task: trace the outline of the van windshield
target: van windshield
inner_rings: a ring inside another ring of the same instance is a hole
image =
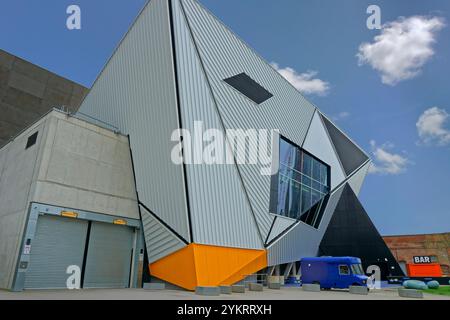
[[[352,273],[356,275],[364,275],[364,273],[363,268],[361,264],[352,264],[351,267]]]

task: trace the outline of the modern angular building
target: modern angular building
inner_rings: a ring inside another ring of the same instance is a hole
[[[192,291],[197,286],[213,286],[236,283],[254,275],[296,274],[301,257],[323,255],[355,255],[361,257],[366,266],[377,261],[386,265],[386,275],[400,269],[357,198],[371,160],[358,146],[264,60],[195,0],[151,0],[144,8],[107,63],[81,105],[76,117],[67,117],[73,121],[85,121],[84,128],[98,124],[100,132],[106,124],[120,142],[125,134],[129,141],[129,165],[120,170],[110,165],[109,172],[122,172],[122,180],[134,182],[133,187],[120,188],[111,195],[108,183],[120,183],[116,180],[105,184],[106,191],[99,191],[83,185],[81,199],[93,191],[115,197],[116,207],[86,207],[86,201],[57,203],[59,197],[46,197],[42,200],[27,199],[29,219],[24,216],[23,228],[39,226],[42,211],[49,206],[49,213],[76,212],[77,218],[92,224],[102,218],[109,224],[119,219],[143,234],[149,271],[152,277]],[[231,163],[186,162],[190,150],[204,150],[210,140],[193,140],[196,148],[190,145],[189,133],[194,135],[200,123],[203,131],[211,129],[224,134],[224,152],[234,150],[235,142],[227,133],[232,130],[239,132],[245,147],[241,152],[232,152]],[[19,288],[27,288],[27,273],[38,264],[24,256],[28,237],[24,230],[18,237],[21,256],[10,263],[10,285],[20,283]],[[99,284],[103,268],[88,269],[91,237],[88,232],[88,249],[80,259],[85,275],[96,274],[91,283]],[[182,164],[173,161],[173,151],[177,144],[177,131],[181,129],[183,133],[181,145]],[[269,162],[242,162],[256,149],[264,153]],[[255,145],[250,138],[253,130],[272,132]],[[118,272],[106,282],[112,286],[131,273]],[[59,174],[77,164],[57,161],[52,165],[60,166]],[[121,263],[136,265],[141,257],[127,259],[118,257]],[[136,207],[119,205],[121,199],[134,201]],[[140,250],[138,235],[133,246],[134,254]],[[61,185],[76,183],[62,177]],[[115,230],[103,231],[113,239]],[[77,143],[87,143],[82,139],[71,146],[78,151]],[[33,210],[36,202],[45,207]],[[67,232],[78,234],[68,226]],[[70,190],[66,194],[69,200],[72,194]],[[31,259],[35,253],[31,244]],[[81,173],[86,169],[78,165]],[[46,232],[52,234],[51,225]]]

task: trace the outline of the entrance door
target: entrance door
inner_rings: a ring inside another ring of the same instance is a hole
[[[45,215],[38,218],[35,237],[31,244],[30,261],[28,269],[26,273],[24,288],[67,288],[66,282],[69,275],[66,272],[68,266],[74,265],[82,267],[88,223],[87,221],[60,217],[48,216]]]
[[[83,288],[125,288],[129,287],[132,260],[134,243],[134,229],[130,227],[98,222],[92,222],[86,261],[84,281]]]

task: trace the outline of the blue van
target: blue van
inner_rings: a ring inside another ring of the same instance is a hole
[[[327,289],[336,288],[344,289],[350,286],[367,286],[367,281],[368,277],[364,274],[360,259],[355,257],[309,257],[301,259],[301,278],[302,284],[320,284],[321,288]]]

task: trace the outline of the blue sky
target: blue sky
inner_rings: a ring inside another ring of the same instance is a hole
[[[307,97],[329,116],[356,142],[373,157],[377,169],[367,177],[361,193],[361,200],[372,219],[382,234],[450,232],[450,211],[448,203],[450,196],[450,126],[445,121],[450,109],[450,2],[446,0],[394,0],[387,1],[341,0],[243,0],[202,0],[200,1],[268,61],[277,63],[280,69],[292,68],[295,79],[305,79],[313,88]],[[11,0],[3,3],[0,18],[0,48],[12,53],[68,78],[90,87],[115,47],[147,0],[123,0],[119,1],[99,0],[43,0],[37,1]],[[387,33],[407,24],[412,16],[419,16],[425,27],[419,35],[411,30],[411,37],[406,39],[409,49],[396,50]],[[68,31],[66,27],[66,7],[71,4],[80,5],[82,12],[82,31]],[[381,7],[383,30],[369,30],[366,26],[366,9],[371,3]],[[395,70],[375,69],[371,66],[384,62],[385,54],[394,60]],[[359,65],[357,55],[361,43],[368,43],[365,64]],[[410,70],[402,65],[410,60],[417,74],[413,77],[401,73]],[[394,84],[382,79],[383,72],[395,77]],[[384,32],[385,36],[377,42],[373,39]],[[422,115],[421,127],[415,126]],[[327,87],[325,95],[319,91]],[[387,24],[396,21],[400,24]]]

